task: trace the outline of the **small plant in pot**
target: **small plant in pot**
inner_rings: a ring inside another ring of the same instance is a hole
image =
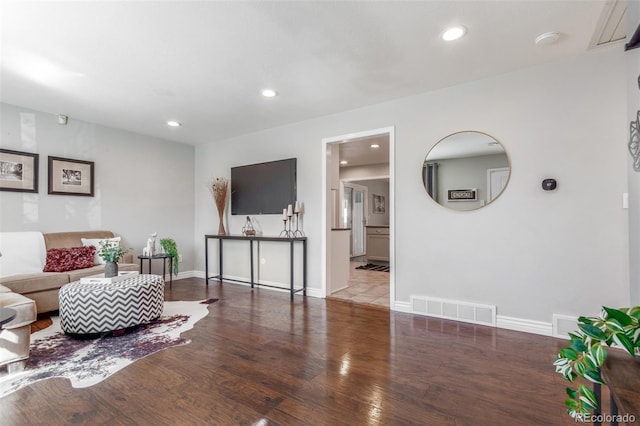
[[[107,241],[100,241],[97,253],[105,262],[105,277],[108,278],[118,276],[118,267],[117,263],[124,255],[127,251],[120,246],[118,242]]]
[[[160,243],[163,251],[172,257],[171,266],[172,264],[172,271],[170,271],[174,276],[178,276],[178,270],[179,256],[176,242],[171,238],[161,238]]]

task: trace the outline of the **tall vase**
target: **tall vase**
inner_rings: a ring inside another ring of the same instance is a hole
[[[106,262],[105,266],[105,270],[104,275],[105,273],[105,278],[115,277],[118,276],[118,264],[115,262]]]
[[[226,235],[226,231],[224,225],[224,205],[223,208],[218,210],[219,216],[219,222],[218,235]]]

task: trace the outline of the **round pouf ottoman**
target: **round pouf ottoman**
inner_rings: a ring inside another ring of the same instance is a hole
[[[119,330],[149,322],[160,317],[163,309],[164,293],[164,280],[160,275],[142,274],[118,282],[110,283],[84,283],[77,281],[62,286],[59,292],[59,312],[61,327],[66,334],[91,334],[102,333]]]

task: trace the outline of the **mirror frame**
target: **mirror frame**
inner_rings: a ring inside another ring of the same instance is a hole
[[[430,200],[432,200],[437,205],[450,211],[463,212],[467,212],[476,211],[488,206],[501,197],[509,185],[512,174],[512,167],[513,169],[511,158],[502,142],[501,142],[493,136],[485,132],[474,130],[463,130],[451,133],[442,138],[430,147],[422,161],[421,176],[422,186]],[[485,136],[491,139],[500,145],[506,157],[508,164],[509,174],[503,188],[498,195],[491,200],[482,205],[467,209],[457,209],[439,202],[430,194],[427,188],[427,183],[425,177],[425,167],[429,156],[440,143],[451,137],[464,133],[473,133]]]

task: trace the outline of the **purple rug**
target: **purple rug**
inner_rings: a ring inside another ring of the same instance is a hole
[[[32,334],[30,357],[23,372],[0,375],[0,398],[35,382],[54,377],[68,378],[74,388],[81,388],[91,386],[100,382],[121,369],[142,358],[159,351],[174,346],[188,344],[190,340],[180,338],[182,333],[193,328],[196,322],[208,315],[208,306],[219,299],[210,299],[202,301],[188,301],[164,302],[163,312],[161,317],[151,323],[133,328],[121,335],[106,334],[92,339],[78,339],[65,335],[60,328],[59,317],[52,317],[53,324],[49,327]]]

